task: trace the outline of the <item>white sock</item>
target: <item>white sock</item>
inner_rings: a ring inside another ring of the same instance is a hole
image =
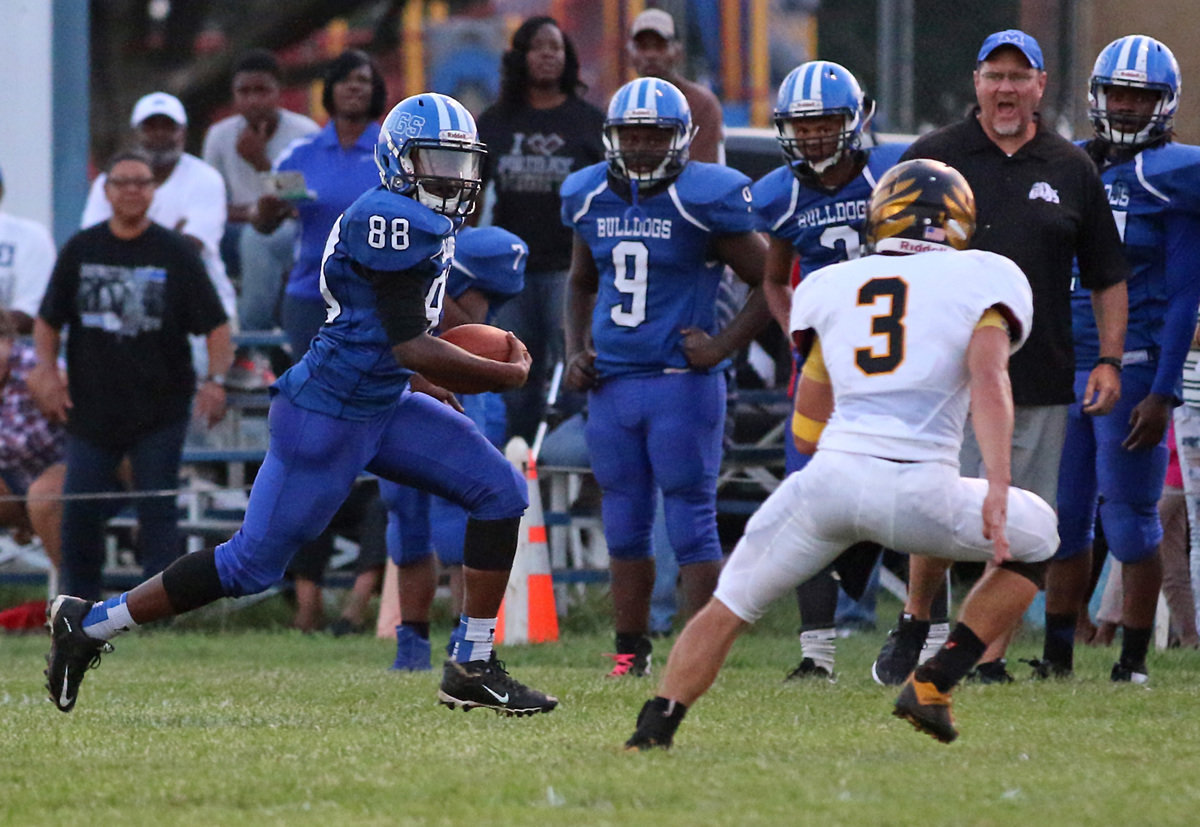
[[[466,656],[457,660],[463,661],[490,660],[492,654],[494,641],[494,632],[497,625],[497,618],[485,618],[467,617],[465,630],[462,643],[467,649]]]
[[[918,665],[923,664],[937,652],[948,639],[950,630],[950,624],[945,622],[931,624],[923,647],[918,660]]]
[[[90,637],[106,641],[121,633],[137,627],[137,623],[133,621],[127,606],[127,592],[117,597],[95,603],[84,619],[83,632]]]
[[[836,645],[836,632],[832,627],[825,629],[818,629],[801,632],[800,639],[803,657],[812,659],[815,665],[822,667],[832,673],[833,669]]]

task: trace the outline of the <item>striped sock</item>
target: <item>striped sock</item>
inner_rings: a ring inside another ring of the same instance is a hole
[[[127,606],[128,592],[101,602],[96,602],[85,617],[83,623],[83,632],[90,637],[102,640],[109,640],[119,634],[134,628],[138,625],[132,618]]]
[[[492,657],[495,630],[498,618],[475,618],[462,614],[460,618],[459,626],[455,634],[456,638],[451,656],[456,662],[463,663],[480,660],[487,661]]]

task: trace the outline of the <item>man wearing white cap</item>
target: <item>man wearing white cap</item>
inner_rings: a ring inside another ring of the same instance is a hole
[[[226,224],[226,193],[224,181],[220,173],[199,158],[183,151],[188,119],[183,104],[174,96],[164,92],[154,92],[140,98],[132,109],[131,122],[137,146],[150,158],[156,186],[148,217],[154,222],[183,234],[196,245],[227,316],[234,321],[237,317],[236,294],[219,254],[219,246]],[[113,213],[105,194],[106,175],[102,174],[93,182],[80,224],[85,228],[107,220]]]
[[[676,34],[675,22],[669,13],[661,9],[652,8],[644,11],[635,18],[631,27],[627,48],[634,69],[640,77],[656,77],[672,83],[683,93],[690,107],[693,121],[699,129],[690,146],[690,159],[711,163],[724,163],[723,127],[723,112],[715,94],[706,87],[682,77],[677,68],[682,57],[682,46]]]

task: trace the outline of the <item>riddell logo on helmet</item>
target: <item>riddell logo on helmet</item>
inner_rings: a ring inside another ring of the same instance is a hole
[[[1120,80],[1139,83],[1146,83],[1148,79],[1147,72],[1131,69],[1121,69],[1113,72],[1112,77],[1115,80]]]
[[[474,139],[471,134],[458,130],[443,130],[439,132],[439,140],[450,141],[470,142]]]
[[[823,101],[816,99],[808,99],[793,102],[789,108],[789,112],[793,114],[807,112],[815,110],[822,110],[824,107]]]
[[[898,243],[895,248],[901,252],[912,253],[916,253],[932,251],[941,251],[947,248],[941,244],[905,239],[897,239]]]

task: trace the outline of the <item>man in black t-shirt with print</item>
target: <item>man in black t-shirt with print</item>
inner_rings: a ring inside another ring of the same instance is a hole
[[[64,592],[98,600],[104,555],[103,522],[111,514],[108,500],[70,499],[70,495],[110,490],[117,466],[125,455],[130,459],[136,490],[176,489],[183,443],[194,396],[196,415],[211,425],[223,418],[225,407],[223,375],[233,361],[229,323],[197,251],[182,235],[153,223],[146,217],[154,192],[154,176],[148,159],[137,153],[118,154],[109,169],[104,192],[113,209],[111,219],[78,232],[62,249],[33,327],[38,363],[28,380],[41,410],[53,420],[67,423],[66,476],[64,487],[62,587]],[[152,576],[170,563],[179,552],[174,495],[136,499],[145,576]],[[205,335],[210,373],[197,388],[187,335]],[[67,380],[56,369],[63,327],[67,328]]]
[[[492,223],[518,235],[530,248],[524,288],[519,295],[505,304],[495,321],[498,326],[514,331],[528,348],[533,361],[526,386],[505,394],[509,434],[532,440],[544,412],[548,381],[553,367],[563,357],[564,288],[572,251],[572,234],[559,220],[560,186],[570,173],[603,160],[603,113],[579,96],[587,88],[579,79],[579,61],[573,45],[552,17],[531,17],[513,35],[511,48],[502,58],[500,99],[479,116],[479,138],[488,148],[483,180],[494,187]]]
[[[959,169],[973,189],[977,206],[977,228],[970,246],[1007,256],[1023,270],[1033,290],[1034,324],[1028,341],[1009,363],[1016,414],[1012,450],[1012,484],[1038,494],[1053,507],[1056,502],[1058,471],[1073,390],[1074,368],[1070,300],[1073,259],[1078,259],[1081,283],[1090,289],[1102,354],[1089,378],[1084,400],[1086,413],[1100,416],[1110,411],[1120,395],[1120,360],[1123,352],[1127,310],[1125,280],[1129,272],[1100,173],[1084,151],[1042,124],[1036,112],[1047,82],[1042,53],[1036,39],[1016,29],[991,34],[982,44],[973,78],[978,105],[964,120],[929,133],[912,144],[901,159],[932,158]],[[944,583],[948,562],[915,557],[910,560],[908,602],[872,669],[877,682],[898,686],[916,666],[923,647],[931,654],[941,644],[947,620]],[[976,675],[984,682],[1009,682],[1004,657],[1007,635],[982,654]],[[969,426],[960,459],[963,475],[982,476],[979,447]]]

